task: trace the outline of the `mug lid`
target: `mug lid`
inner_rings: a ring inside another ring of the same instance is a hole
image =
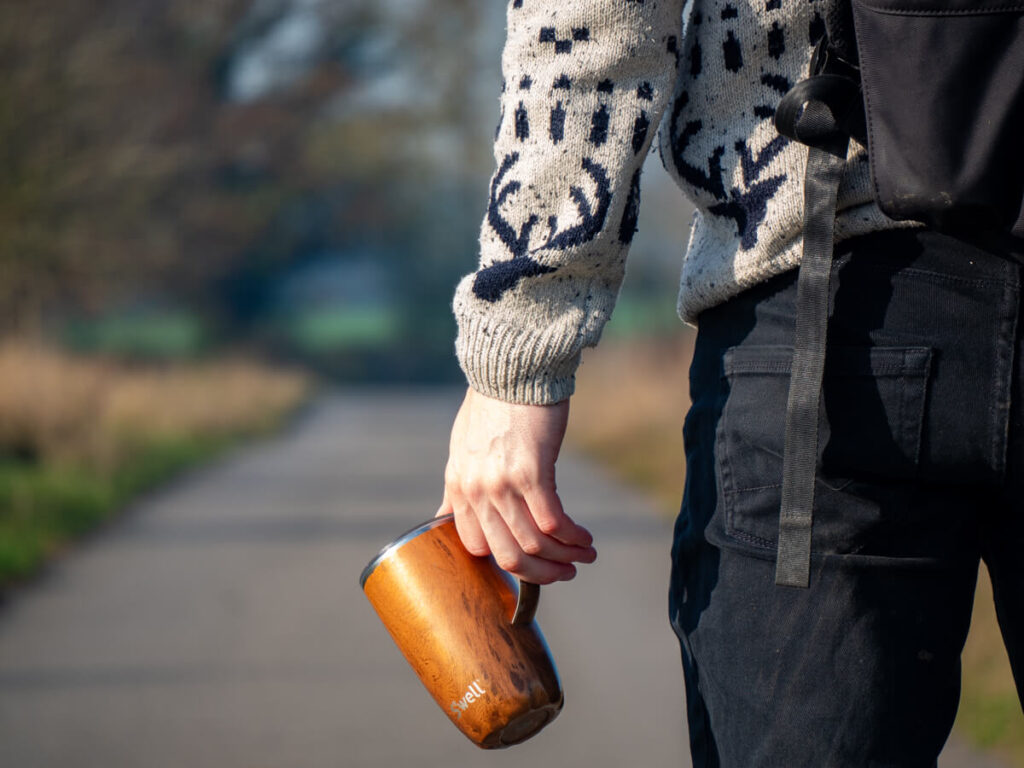
[[[450,513],[422,523],[407,531],[382,548],[363,570],[360,576],[360,587],[364,589],[366,581],[380,562],[396,550],[408,542],[423,533],[448,522],[454,519],[454,515]]]

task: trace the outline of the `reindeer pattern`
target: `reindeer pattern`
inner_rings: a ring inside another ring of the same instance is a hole
[[[675,93],[661,129],[659,146],[663,163],[704,216],[733,224],[740,251],[750,251],[759,245],[759,231],[774,201],[780,200],[794,223],[799,221],[800,176],[805,151],[777,133],[772,125],[776,104],[804,72],[815,44],[824,32],[824,0],[691,0],[685,10],[687,18],[679,58]]]
[[[656,134],[662,163],[697,210],[682,267],[678,311],[686,321],[766,278],[798,265],[806,149],[778,135],[772,121],[781,97],[806,74],[814,45],[824,31],[825,0],[513,0],[508,7],[508,35],[502,62],[504,79],[495,144],[495,165],[481,231],[480,267],[460,282],[453,305],[460,325],[455,349],[472,386],[479,391],[526,402],[553,401],[569,395],[580,349],[596,343],[618,295],[627,251],[637,227],[642,164]],[[840,186],[836,237],[848,237],[893,226],[872,203],[867,165],[850,163]]]
[[[624,44],[637,48],[646,42],[646,56],[660,58],[655,77],[638,77],[627,67],[623,77],[592,77],[592,57],[624,43],[612,28],[593,30],[584,16],[554,12],[520,17],[520,11],[541,8],[543,0],[513,0],[509,9],[510,39],[519,39],[521,48],[518,68],[506,61],[501,117],[496,132],[496,172],[492,178],[482,236],[483,264],[473,278],[472,291],[477,300],[496,303],[524,280],[558,272],[566,254],[589,254],[595,269],[609,266],[632,240],[638,215],[640,167],[653,137],[655,93],[660,90],[666,103],[673,77],[677,36],[668,32],[655,39],[643,39],[641,19],[660,3],[663,15],[681,17],[679,0],[617,0],[627,21],[632,10],[637,21]]]
[[[511,0],[509,24],[526,41],[516,67],[506,65],[501,117],[496,133],[496,172],[491,181],[483,234],[483,263],[472,284],[476,298],[495,303],[522,281],[559,271],[558,253],[591,245],[593,252],[628,247],[637,226],[641,157],[630,166],[628,155],[639,157],[649,144],[655,112],[653,76],[588,81],[587,58],[601,46],[618,45],[578,16],[551,11],[516,30],[517,14],[542,0]],[[732,227],[740,251],[758,247],[759,231],[779,193],[793,209],[804,155],[771,127],[775,106],[806,65],[815,41],[824,31],[822,0],[689,0],[680,12],[682,38],[667,31],[657,41],[675,88],[660,127],[659,149],[664,166],[702,213]],[[564,166],[566,172],[553,179],[536,165],[538,155]],[[620,5],[641,7],[657,0],[618,0]]]

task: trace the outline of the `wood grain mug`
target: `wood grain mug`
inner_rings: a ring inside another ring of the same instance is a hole
[[[492,749],[513,745],[530,738],[555,718],[564,704],[561,685],[547,645],[534,618],[540,587],[520,581],[518,592],[511,576],[497,566],[493,557],[474,557],[462,546],[451,514],[423,523],[387,545],[365,568],[360,579],[362,588],[397,645],[431,695],[459,730],[481,748]]]

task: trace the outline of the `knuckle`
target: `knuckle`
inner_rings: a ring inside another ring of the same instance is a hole
[[[458,485],[460,477],[458,472],[450,462],[445,467],[443,478],[446,485],[450,486],[454,486]]]
[[[503,495],[509,490],[509,480],[506,474],[499,471],[490,471],[483,479],[483,484],[489,493],[496,496]]]
[[[522,491],[529,491],[533,489],[535,485],[535,474],[528,465],[518,464],[511,469],[509,473],[512,480],[516,487]]]
[[[550,535],[560,533],[564,531],[564,523],[558,518],[551,515],[545,515],[536,521],[539,529],[545,534]]]
[[[534,556],[541,554],[543,547],[542,543],[536,539],[531,538],[522,543],[522,549],[526,554]]]
[[[478,499],[486,494],[486,487],[484,482],[477,476],[467,478],[463,478],[460,487],[461,492],[466,498],[473,499]]]
[[[507,552],[496,555],[496,561],[502,569],[511,572],[515,572],[521,569],[524,563],[524,559],[522,555],[518,553]]]

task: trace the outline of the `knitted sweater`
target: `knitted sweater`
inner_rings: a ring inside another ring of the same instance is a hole
[[[484,394],[511,402],[549,404],[570,397],[582,348],[595,345],[616,301],[638,215],[640,171],[656,132],[663,165],[697,209],[682,270],[678,309],[683,320],[695,323],[699,313],[776,274],[799,265],[806,148],[777,134],[772,119],[780,97],[807,72],[814,45],[824,29],[822,0],[511,0],[508,10],[500,120],[494,146],[496,165],[481,233],[480,268],[459,282],[453,303],[459,329],[455,350],[471,387]],[[872,202],[865,148],[853,143],[840,189],[836,239],[896,226]]]

